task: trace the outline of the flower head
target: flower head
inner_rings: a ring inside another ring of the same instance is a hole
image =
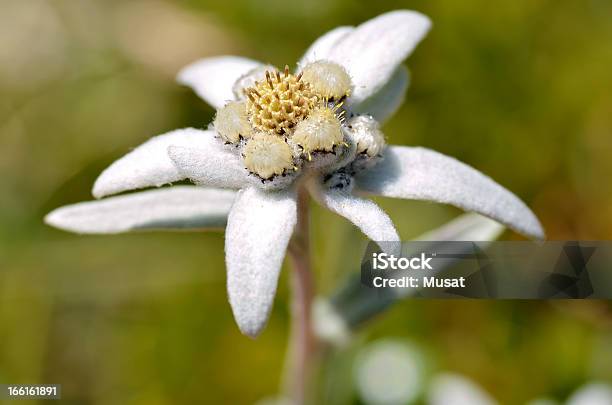
[[[356,27],[339,27],[325,34],[308,49],[292,73],[287,66],[281,70],[248,59],[230,56],[203,59],[183,69],[178,76],[178,81],[191,87],[218,111],[209,130],[181,129],[153,138],[115,162],[101,174],[94,184],[93,195],[99,198],[126,191],[160,186],[188,179],[200,187],[175,187],[110,198],[61,208],[49,214],[45,220],[56,227],[83,233],[107,233],[146,228],[176,228],[217,226],[226,219],[226,258],[229,300],[241,332],[255,337],[265,326],[274,298],[281,265],[297,219],[297,191],[307,189],[321,205],[350,220],[369,238],[376,241],[400,241],[391,219],[374,202],[361,196],[367,194],[440,202],[485,215],[527,236],[543,238],[543,231],[536,217],[517,197],[478,171],[450,157],[419,147],[387,146],[380,126],[401,105],[408,84],[407,71],[401,64],[429,30],[430,20],[419,12],[394,11],[379,16]],[[185,198],[181,204],[175,204],[179,191]],[[239,190],[236,194],[222,189]],[[234,204],[228,203],[229,192]]]
[[[291,73],[287,64],[282,72],[273,68],[263,70],[259,66],[246,73],[237,83],[249,83],[243,87],[237,84],[233,85],[233,91],[238,93],[238,100],[228,102],[217,111],[212,127],[220,138],[228,145],[236,146],[234,151],[242,156],[244,166],[252,176],[260,179],[263,188],[284,188],[303,173],[313,168],[318,170],[336,162],[350,149],[344,132],[345,110],[343,105],[352,88],[350,77],[343,67],[334,62],[318,61],[308,64],[295,75]],[[289,180],[274,181],[280,176]]]

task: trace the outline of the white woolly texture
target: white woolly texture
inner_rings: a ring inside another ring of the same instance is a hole
[[[238,152],[229,150],[232,146],[216,151],[212,155],[210,150],[199,148],[190,148],[171,146],[166,151],[177,168],[184,178],[188,178],[196,184],[202,186],[238,189],[248,186],[253,186],[266,190],[274,190],[283,189],[289,186],[295,178],[296,172],[289,170],[286,176],[276,176],[269,180],[262,181],[260,177],[249,174]]]
[[[458,160],[424,148],[418,148],[391,146],[386,149],[383,160],[371,169],[358,174],[356,188],[366,192],[390,197],[432,201],[454,205],[467,211],[473,211],[491,218],[506,225],[512,229],[527,236],[538,239],[544,239],[544,232],[536,216],[520,199],[485,175]]]
[[[329,52],[327,59],[345,67],[351,77],[355,90],[349,100],[353,103],[359,103],[380,90],[389,80],[401,62],[409,55],[430,29],[431,23],[428,17],[418,12],[403,10],[386,13],[367,21],[342,38]]]
[[[354,27],[346,26],[342,26],[331,30],[324,34],[312,43],[310,47],[306,51],[298,63],[298,68],[300,69],[312,62],[319,60],[323,60],[327,58],[331,50],[336,44],[354,30]]]
[[[342,188],[329,188],[324,185],[317,185],[314,181],[309,185],[311,188],[311,192],[316,201],[326,208],[344,217],[350,221],[356,226],[371,240],[377,242],[399,242],[400,238],[391,219],[381,208],[372,201],[362,198],[350,194],[350,186],[342,186]],[[393,250],[397,248],[396,244],[381,243],[380,246],[383,250]],[[391,251],[386,253],[395,254],[400,252]],[[336,185],[340,183],[327,183]]]
[[[247,188],[240,191],[229,215],[225,238],[225,245],[227,272],[227,283],[229,299],[236,322],[243,333],[251,337],[256,337],[266,325],[273,302],[276,291],[279,274],[288,244],[297,220],[297,208],[295,192],[264,192],[255,188]]]
[[[497,239],[503,232],[505,227],[498,222],[475,213],[468,213],[462,215],[447,223],[416,238],[416,240],[425,241],[491,241]]]
[[[116,161],[100,174],[93,187],[92,193],[95,198],[99,198],[126,191],[149,187],[158,187],[173,182],[182,180],[186,177],[178,171],[167,154],[167,149],[169,145],[196,147],[208,149],[211,155],[216,154],[221,149],[213,131],[206,131],[190,128],[172,131],[152,138],[121,158]]]
[[[138,230],[164,229],[170,230],[219,229],[225,226],[228,214],[235,197],[235,192],[229,190],[207,189],[191,186],[177,186],[172,187],[113,197],[99,201],[83,202],[58,208],[47,215],[44,220],[47,224],[63,230],[84,234],[112,234]]]
[[[216,146],[214,148],[190,147],[185,147],[172,145],[167,148],[167,153],[173,163],[182,176],[191,180],[196,184],[202,186],[238,189],[247,184],[247,179],[248,173],[245,168],[238,153],[234,153],[228,148],[224,148],[220,140],[215,139]]]
[[[393,74],[387,83],[377,92],[363,101],[357,104],[351,104],[351,112],[355,114],[367,114],[373,116],[378,122],[383,123],[392,117],[404,102],[405,97],[409,84],[409,73],[406,67],[400,65]]]
[[[356,145],[356,154],[365,153],[368,157],[373,157],[381,154],[385,147],[385,140],[384,135],[380,129],[379,123],[374,119],[372,117],[363,115],[364,116],[356,116],[348,120],[346,124],[347,129],[346,133],[352,138],[352,140]]]
[[[468,379],[460,375],[456,374],[447,373],[436,376],[430,384],[430,386],[427,403],[431,405],[495,405],[496,401],[492,398],[478,386]]]
[[[177,81],[182,84],[190,87],[205,101],[216,109],[224,106],[227,102],[235,99],[232,90],[234,83],[242,76],[253,69],[261,65],[260,63],[246,58],[234,56],[220,56],[218,57],[204,58],[189,65],[182,69],[177,76]]]

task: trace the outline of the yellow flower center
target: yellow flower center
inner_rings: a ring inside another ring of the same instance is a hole
[[[257,130],[283,135],[290,132],[299,122],[308,116],[310,112],[318,103],[318,97],[312,90],[312,86],[302,78],[301,74],[296,75],[290,74],[287,65],[283,73],[266,71],[266,81],[255,82],[255,85],[244,90],[247,97],[246,108],[252,124]]]

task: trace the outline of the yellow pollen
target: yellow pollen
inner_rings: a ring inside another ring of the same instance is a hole
[[[293,128],[311,112],[318,102],[318,97],[312,90],[309,83],[301,79],[301,74],[297,76],[290,74],[288,66],[286,66],[282,76],[279,71],[266,71],[265,81],[255,82],[255,86],[244,89],[247,98],[246,105],[250,121],[253,127],[259,131],[281,135],[291,132]]]

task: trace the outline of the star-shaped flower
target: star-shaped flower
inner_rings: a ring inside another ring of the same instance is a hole
[[[59,208],[45,217],[48,224],[78,233],[112,233],[151,228],[206,228],[223,226],[227,218],[225,244],[229,301],[242,333],[257,336],[266,324],[271,309],[285,252],[297,221],[297,196],[307,190],[321,205],[353,222],[369,239],[377,241],[400,241],[391,219],[365,194],[446,203],[487,216],[529,237],[543,238],[543,231],[536,217],[516,196],[476,170],[450,157],[421,147],[386,146],[380,126],[402,103],[408,84],[408,72],[401,64],[430,29],[430,21],[425,15],[411,11],[394,11],[379,16],[356,27],[338,27],[316,40],[298,63],[295,73],[243,58],[228,56],[203,59],[183,69],[177,77],[180,82],[193,88],[199,96],[218,110],[208,130],[182,129],[154,137],[115,162],[100,175],[93,188],[93,195],[98,198],[133,190],[157,187],[188,179],[200,187],[181,186],[152,190]]]

